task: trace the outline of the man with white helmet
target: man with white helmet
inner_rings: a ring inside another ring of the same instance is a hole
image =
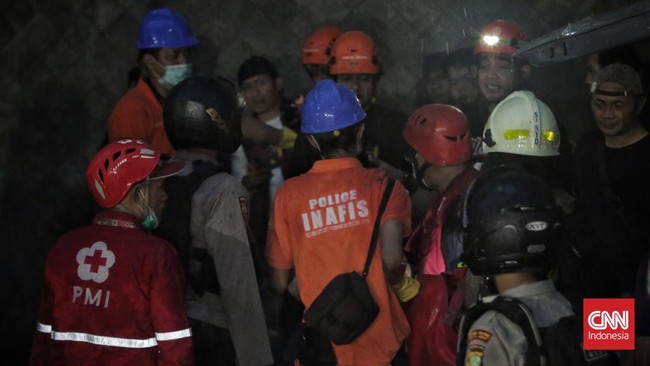
[[[485,163],[486,167],[502,164],[514,164],[543,177],[556,188],[560,188],[566,191],[571,191],[570,172],[567,171],[569,155],[561,146],[561,133],[556,119],[549,107],[532,92],[519,90],[512,93],[495,106],[484,128],[482,150],[485,155]]]
[[[277,192],[268,236],[267,257],[271,270],[272,286],[280,293],[286,291],[294,269],[301,300],[308,309],[330,280],[338,274],[362,270],[368,251],[368,243],[373,231],[373,225],[387,181],[385,174],[376,170],[364,169],[355,157],[359,151],[365,113],[351,89],[324,79],[307,95],[302,111],[302,129],[310,142],[320,153],[322,160],[316,161],[310,171],[300,176],[288,179]],[[372,295],[380,310],[372,325],[350,344],[334,346],[337,362],[342,365],[388,365],[395,356],[409,332],[409,326],[399,301],[407,301],[417,294],[417,283],[405,274],[402,240],[410,233],[410,200],[407,192],[398,181],[395,186],[381,218],[379,237],[366,279]]]
[[[530,91],[515,91],[498,103],[493,110],[485,125],[483,135],[483,152],[487,155],[485,159],[486,165],[499,164],[513,160],[519,160],[522,164],[535,162],[540,160],[535,158],[551,158],[559,156],[560,136],[556,119],[550,108]]]
[[[178,83],[192,74],[190,59],[190,48],[199,44],[186,21],[182,16],[167,8],[158,8],[147,13],[141,22],[137,41],[140,78],[134,88],[128,91],[118,102],[107,121],[108,136],[109,142],[124,138],[140,139],[152,145],[162,153],[173,154],[174,150],[169,141],[165,132],[162,119],[162,102],[171,88]]]
[[[48,255],[31,358],[31,365],[47,365],[60,364],[75,365],[86,364],[193,365],[191,333],[183,300],[183,289],[185,281],[177,253],[169,243],[148,233],[157,226],[167,198],[163,188],[164,178],[177,174],[187,165],[179,162],[163,164],[160,159],[160,153],[140,141],[121,140],[105,146],[93,157],[86,171],[87,185],[98,204],[105,209],[96,215],[91,225],[67,233],[56,242]]]
[[[562,141],[557,122],[551,109],[530,91],[515,91],[498,104],[494,109],[485,126],[483,141],[483,151],[486,155],[481,169],[485,170],[498,166],[504,166],[525,171],[540,177],[551,186],[557,205],[561,208],[564,228],[570,235],[565,236],[566,240],[558,243],[557,248],[563,251],[557,258],[557,286],[576,308],[580,307],[584,296],[597,296],[599,284],[597,273],[592,269],[594,256],[590,240],[581,235],[580,225],[575,219],[575,199],[569,179],[562,174],[564,161],[560,149]]]

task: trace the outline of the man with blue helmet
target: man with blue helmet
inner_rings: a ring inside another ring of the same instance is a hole
[[[328,282],[338,274],[362,270],[366,258],[373,225],[387,181],[386,174],[374,169],[365,169],[355,157],[361,149],[365,113],[353,91],[330,80],[323,80],[308,94],[302,109],[302,131],[321,157],[307,173],[287,180],[276,193],[272,218],[269,224],[267,257],[271,270],[271,284],[276,291],[283,293],[289,284],[291,271],[295,270],[300,298],[308,309]],[[409,326],[400,304],[414,297],[420,288],[418,282],[405,275],[405,261],[402,249],[402,239],[410,234],[410,201],[408,193],[401,183],[395,181],[395,186],[381,218],[378,244],[366,280],[380,309],[379,314],[372,325],[353,342],[344,346],[332,346],[339,365],[388,365],[396,355],[409,331]]]
[[[195,38],[189,26],[183,17],[168,8],[157,8],[146,14],[141,23],[137,43],[138,50],[139,78],[135,86],[124,95],[118,102],[107,121],[108,139],[114,141],[123,138],[133,138],[145,141],[153,146],[163,153],[174,154],[174,149],[168,139],[163,126],[162,111],[162,102],[166,97],[170,89],[184,79],[190,76],[192,72],[189,53],[189,48],[196,45],[200,42]]]

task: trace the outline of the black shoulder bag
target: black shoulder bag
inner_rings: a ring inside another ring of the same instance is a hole
[[[379,308],[370,292],[366,279],[373,256],[376,248],[382,214],[386,206],[394,185],[394,180],[389,178],[384,192],[375,222],[368,252],[363,271],[361,274],[355,271],[338,275],[331,280],[304,314],[304,320],[308,326],[315,328],[328,336],[334,344],[339,345],[349,344],[357,338],[373,323],[379,312]]]

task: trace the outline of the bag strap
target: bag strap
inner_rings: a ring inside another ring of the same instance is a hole
[[[379,209],[374,225],[368,253],[362,274],[363,278],[367,276],[372,259],[376,248],[378,235],[379,233],[381,218],[393,189],[395,182],[393,178],[387,177],[387,184],[383,194]]]

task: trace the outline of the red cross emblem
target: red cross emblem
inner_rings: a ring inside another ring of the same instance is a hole
[[[109,269],[115,264],[115,256],[113,252],[109,250],[106,243],[101,241],[99,241],[92,244],[92,246],[83,248],[78,251],[76,256],[76,260],[78,264],[77,273],[80,279],[86,281],[91,280],[98,283],[104,282],[109,277]]]

